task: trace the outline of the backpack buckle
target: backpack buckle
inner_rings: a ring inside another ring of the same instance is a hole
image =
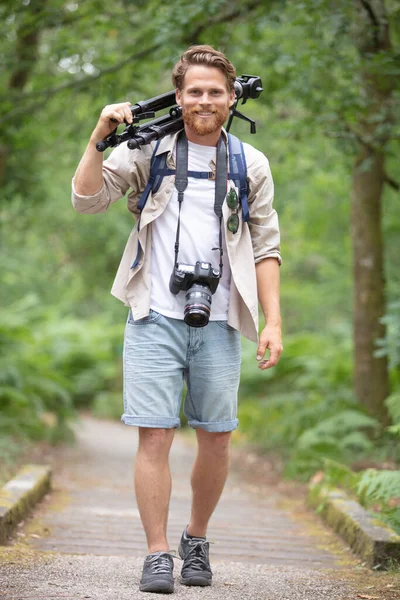
[[[216,172],[214,171],[210,171],[212,172],[208,172],[208,180],[211,181],[215,181],[216,177]]]

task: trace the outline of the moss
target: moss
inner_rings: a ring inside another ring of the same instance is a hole
[[[17,541],[19,542],[14,542],[12,546],[0,546],[0,563],[3,567],[9,565],[14,567],[15,566],[28,567],[41,562],[53,560],[54,555],[49,553],[39,552],[24,542]]]
[[[400,535],[397,534],[388,524],[383,521],[378,517],[373,518],[371,516],[370,520],[370,523],[376,526],[380,527],[388,532],[391,541],[398,543],[400,543]]]
[[[372,523],[365,511],[365,523],[360,523],[349,514],[349,506],[354,506],[354,501],[349,501],[344,492],[330,489],[322,485],[316,485],[309,488],[308,501],[309,505],[320,512],[323,518],[349,545],[356,554],[369,566],[375,568],[386,568],[391,562],[400,560],[400,538],[389,526],[377,519]],[[382,527],[389,535],[389,540],[375,540],[365,529],[365,525],[373,524]]]
[[[339,539],[331,529],[326,528],[320,520],[315,518],[314,513],[309,511],[302,500],[294,499],[286,499],[283,502],[279,500],[279,508],[285,509],[289,517],[298,524],[304,528],[305,532],[313,538],[313,542],[318,549],[327,551],[335,556],[335,560],[338,566],[349,567],[356,566],[360,561],[350,553],[347,546]]]
[[[6,508],[0,521],[0,544],[4,544],[15,527],[30,511],[33,506],[46,494],[50,487],[51,483],[51,472],[49,467],[38,467],[35,465],[26,465],[17,474],[16,479],[33,478],[35,483],[31,488],[20,493],[16,490],[8,489],[3,487],[0,491],[0,506],[4,503]]]

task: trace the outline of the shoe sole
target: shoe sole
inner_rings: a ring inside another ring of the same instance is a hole
[[[140,584],[139,590],[143,592],[164,593],[168,594],[174,592],[174,583],[169,584],[164,581],[156,582],[153,581],[146,584]]]
[[[199,587],[211,586],[212,582],[212,580],[211,579],[207,579],[200,576],[196,576],[198,577],[192,577],[184,579],[185,578],[181,578],[181,584],[188,586],[201,586]]]

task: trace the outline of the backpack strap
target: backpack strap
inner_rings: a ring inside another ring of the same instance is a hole
[[[147,201],[149,195],[152,190],[154,185],[156,182],[159,171],[165,170],[166,154],[161,154],[157,156],[156,154],[161,140],[158,140],[152,155],[150,165],[150,173],[148,181],[138,203],[138,209],[141,213]],[[136,267],[139,261],[141,250],[140,243],[138,239],[138,247],[136,257],[131,267],[132,269]],[[140,215],[139,217],[137,227],[138,234],[140,230]]]
[[[167,152],[157,155],[157,151],[161,140],[158,140],[152,155],[150,166],[150,175],[146,186],[138,202],[138,209],[141,213],[148,199],[150,192],[156,193],[159,189],[162,181],[165,176],[174,175],[176,174],[176,170],[167,168],[166,166]],[[212,171],[208,172],[189,171],[187,173],[188,177],[192,177],[200,179],[206,179],[211,180],[215,179],[215,175]]]
[[[229,133],[228,132],[229,156],[229,167],[230,171],[228,175],[228,178],[234,181],[239,190],[239,195],[242,206],[242,217],[244,222],[248,222],[250,217],[249,215],[248,194],[247,167],[243,143],[235,136]]]
[[[148,181],[138,203],[138,210],[142,212],[151,191],[157,191],[159,188],[162,180],[165,175],[173,174],[176,172],[166,168],[166,159],[167,153],[164,153],[157,155],[157,151],[161,140],[158,140],[152,155],[150,165],[150,173]]]
[[[244,222],[249,222],[247,167],[243,143],[234,135],[228,133],[229,159],[229,169],[228,178],[234,181],[239,190],[239,195],[242,206],[242,217]],[[164,177],[170,175],[175,175],[176,171],[166,167],[167,152],[157,155],[157,151],[161,140],[158,140],[152,155],[150,166],[150,174],[149,179],[138,203],[138,209],[141,213],[148,199],[150,192],[157,192]],[[215,180],[215,173],[211,172],[206,172],[188,171],[188,176],[196,178]],[[138,250],[136,258],[131,268],[134,268],[138,264],[140,253],[140,244],[138,244]],[[140,229],[140,217],[138,223],[138,233]]]

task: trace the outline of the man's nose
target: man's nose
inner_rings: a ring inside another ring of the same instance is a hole
[[[199,99],[199,102],[202,104],[210,104],[211,102],[211,97],[209,93],[205,92],[204,92]]]

